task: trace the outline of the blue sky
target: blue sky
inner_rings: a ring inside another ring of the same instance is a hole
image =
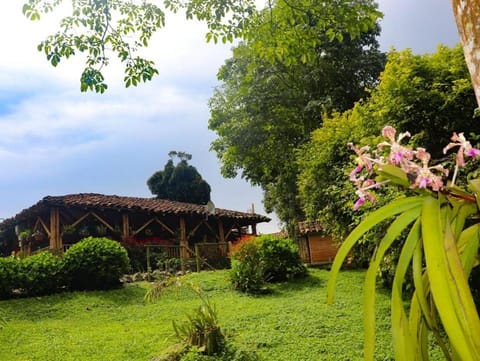
[[[0,163],[2,174],[0,178],[0,218],[10,217],[46,196],[85,192],[144,197],[151,196],[145,182],[155,171],[163,168],[170,150],[180,150],[194,154],[191,164],[195,166],[212,187],[212,199],[217,207],[246,211],[254,204],[256,213],[266,214],[261,203],[262,192],[240,179],[225,179],[221,177],[216,155],[208,150],[215,135],[207,129],[209,114],[207,103],[217,83],[216,71],[230,55],[230,45],[205,44],[204,29],[200,24],[185,21],[179,17],[167,19],[167,25],[153,40],[148,54],[155,62],[161,74],[150,83],[127,89],[123,88],[121,71],[115,64],[106,72],[109,89],[104,95],[80,93],[78,81],[83,64],[77,59],[62,63],[56,68],[51,67],[35,46],[57,26],[58,17],[50,16],[32,24],[21,15],[22,0],[4,1],[0,4],[0,33],[2,37],[2,54],[0,60]],[[382,25],[381,46],[386,51],[392,46],[398,49],[411,48],[418,53],[434,51],[439,43],[454,45],[458,40],[449,0],[380,0],[379,5],[385,16]],[[278,223],[273,214],[273,221],[258,228],[260,232],[266,233],[278,230]]]

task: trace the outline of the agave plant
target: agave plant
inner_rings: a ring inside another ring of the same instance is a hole
[[[384,142],[379,145],[380,152],[374,152],[372,156],[368,147],[358,148],[351,146],[357,153],[358,165],[350,176],[358,187],[359,200],[354,204],[355,209],[367,201],[375,201],[374,189],[388,184],[412,190],[416,195],[400,197],[370,214],[358,225],[344,241],[335,259],[328,285],[327,302],[333,302],[336,279],[343,262],[352,248],[366,232],[383,221],[392,221],[378,245],[366,274],[364,294],[364,324],[365,332],[364,355],[366,360],[374,360],[375,324],[375,290],[377,270],[386,252],[404,231],[408,231],[398,262],[392,287],[391,306],[393,343],[396,360],[420,361],[428,360],[428,335],[432,334],[448,360],[480,361],[480,320],[468,283],[468,278],[473,268],[479,265],[480,211],[480,178],[470,181],[466,190],[454,185],[458,168],[464,165],[464,156],[479,157],[480,151],[472,147],[462,134],[452,136],[452,142],[445,148],[445,152],[454,147],[458,147],[456,168],[451,181],[444,186],[444,177],[449,173],[440,165],[429,167],[430,156],[423,148],[411,149],[400,144],[401,140],[410,135],[406,132],[395,139],[395,129],[387,126],[382,133],[390,142]],[[414,286],[415,290],[411,299],[408,314],[404,307],[402,288],[408,266],[412,265]],[[444,330],[447,336],[446,340],[441,334]],[[386,146],[390,151],[385,154]]]

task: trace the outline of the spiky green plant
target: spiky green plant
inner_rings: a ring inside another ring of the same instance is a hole
[[[399,361],[428,361],[428,334],[432,333],[448,360],[458,361],[480,361],[480,319],[467,281],[473,268],[479,265],[480,213],[480,177],[468,182],[468,191],[454,185],[458,167],[462,165],[464,156],[480,156],[480,151],[471,147],[462,134],[452,137],[453,142],[445,150],[458,146],[457,163],[452,182],[445,187],[441,178],[432,171],[444,172],[442,167],[428,167],[429,156],[422,147],[415,150],[399,145],[402,135],[395,141],[393,128],[385,127],[384,134],[392,143],[380,143],[391,147],[391,154],[375,157],[367,154],[368,148],[356,149],[360,164],[351,175],[352,180],[357,181],[359,200],[356,207],[368,199],[374,199],[370,191],[382,184],[389,184],[413,190],[418,195],[399,198],[368,215],[350,234],[343,243],[334,262],[328,285],[327,301],[332,304],[336,280],[341,266],[351,249],[365,233],[381,222],[392,220],[383,238],[379,243],[370,263],[365,279],[364,310],[364,322],[365,334],[364,355],[366,360],[374,360],[375,324],[375,295],[376,273],[385,253],[404,231],[409,231],[401,252],[393,282],[391,301],[392,329],[395,357]],[[402,286],[407,269],[412,264],[415,291],[410,301],[409,313],[404,309]],[[365,169],[369,175],[378,175],[376,182],[367,182],[364,175],[357,177]],[[440,334],[444,329],[447,336],[446,343]],[[414,164],[414,159],[422,160],[422,165]]]

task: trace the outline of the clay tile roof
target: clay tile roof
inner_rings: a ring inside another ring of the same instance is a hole
[[[299,222],[298,227],[299,225],[299,230],[300,234],[304,235],[310,233],[319,233],[323,231],[323,228],[318,221],[306,221],[302,222]]]
[[[46,196],[36,204],[29,208],[25,209],[15,216],[4,222],[23,219],[27,217],[32,213],[49,206],[75,206],[87,208],[94,208],[109,209],[121,211],[135,211],[165,214],[185,215],[188,214],[208,215],[206,207],[202,205],[180,202],[162,199],[131,197],[112,195],[106,195],[90,193],[75,194],[60,196]],[[250,221],[255,223],[266,222],[271,220],[267,217],[257,214],[241,212],[216,208],[215,213],[216,217]]]

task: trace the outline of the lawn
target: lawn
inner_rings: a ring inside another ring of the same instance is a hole
[[[150,286],[146,283],[128,285],[122,289],[106,292],[77,292],[37,298],[0,301],[0,310],[7,322],[0,328],[0,360],[11,361],[43,360],[48,361],[88,360],[109,361],[146,361],[159,354],[176,341],[172,329],[172,320],[179,320],[201,303],[193,292],[187,289],[170,290],[155,304],[144,303],[143,296]],[[311,269],[309,277],[303,280],[274,285],[270,294],[254,297],[241,294],[230,289],[227,271],[205,272],[187,276],[189,280],[201,286],[217,306],[222,327],[233,344],[245,350],[256,350],[263,360],[287,361],[296,360],[362,360],[362,296],[364,271],[345,271],[340,275],[334,306],[326,306],[325,301],[328,270]],[[379,290],[377,301],[378,308],[377,339],[377,360],[393,360],[389,322],[389,295]]]

